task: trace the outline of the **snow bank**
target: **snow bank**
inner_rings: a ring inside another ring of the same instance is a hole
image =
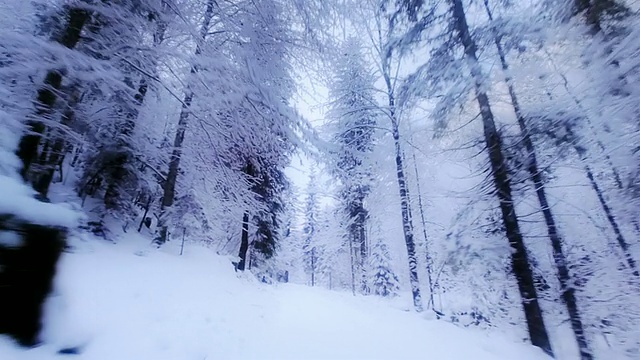
[[[354,297],[348,294],[289,284],[263,285],[247,274],[235,273],[229,261],[205,248],[188,246],[183,257],[170,254],[174,249],[149,250],[147,240],[130,237],[115,245],[96,240],[77,242],[74,253],[65,254],[60,265],[56,292],[48,302],[48,319],[44,336],[47,344],[31,350],[17,349],[9,340],[0,337],[0,359],[61,359],[70,356],[55,354],[61,348],[78,347],[83,351],[76,358],[89,360],[234,359],[469,359],[479,360],[500,359],[538,360],[547,359],[538,349],[487,335],[481,332],[462,329],[441,321],[429,320],[416,313],[394,309],[380,299],[372,297]]]
[[[76,225],[81,217],[80,213],[69,208],[67,204],[58,204],[44,203],[34,199],[35,191],[20,181],[5,175],[0,175],[0,214],[13,214],[23,219],[39,225],[46,225],[72,227]]]

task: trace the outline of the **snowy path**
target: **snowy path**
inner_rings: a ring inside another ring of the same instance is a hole
[[[237,276],[227,259],[214,255],[208,250],[192,247],[186,255],[181,257],[153,251],[143,255],[132,248],[101,243],[88,243],[76,253],[66,255],[60,269],[57,295],[51,301],[46,333],[47,345],[29,351],[17,350],[4,338],[0,338],[0,359],[62,359],[70,356],[54,355],[57,349],[84,343],[83,353],[75,358],[92,360],[269,359],[508,359],[536,360],[547,359],[537,349],[490,336],[480,331],[461,329],[441,321],[428,320],[414,313],[393,308],[383,301],[372,297],[354,297],[347,294],[288,284],[269,286],[261,284],[248,276]]]

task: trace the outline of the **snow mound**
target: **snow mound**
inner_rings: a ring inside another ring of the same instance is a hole
[[[538,348],[513,342],[477,331],[463,329],[442,321],[429,320],[422,315],[393,308],[386,302],[374,297],[354,297],[349,294],[290,284],[264,285],[248,274],[235,273],[228,259],[217,255],[207,248],[190,245],[182,257],[170,253],[175,249],[149,250],[148,241],[131,236],[116,245],[95,240],[75,243],[74,252],[64,254],[60,265],[55,292],[48,303],[48,316],[43,334],[47,344],[31,350],[18,349],[8,338],[0,337],[0,359],[30,359],[39,360],[76,358],[89,360],[234,359],[470,359],[478,360],[499,359],[539,360],[548,359]],[[67,352],[79,352],[79,355],[59,354],[63,348]]]
[[[78,223],[82,216],[79,212],[72,210],[68,204],[54,204],[41,202],[35,198],[36,192],[28,186],[16,179],[5,175],[0,174],[0,189],[2,195],[0,197],[0,214],[10,214],[15,215],[22,219],[36,224],[43,225],[74,227]]]

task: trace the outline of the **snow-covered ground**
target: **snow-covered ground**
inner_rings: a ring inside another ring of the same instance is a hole
[[[143,237],[132,236],[114,244],[97,239],[76,240],[74,252],[64,254],[56,282],[56,291],[48,302],[48,317],[44,333],[45,345],[29,350],[18,349],[7,337],[0,337],[0,359],[60,359],[69,357],[100,360],[229,359],[499,359],[541,360],[546,358],[538,349],[474,330],[463,329],[442,321],[433,320],[378,298],[370,297],[354,297],[349,294],[290,284],[265,285],[259,282],[252,275],[235,273],[229,259],[214,254],[210,249],[189,244],[183,256],[177,256],[176,248],[152,249]],[[71,347],[80,347],[80,355],[59,355],[57,350]]]

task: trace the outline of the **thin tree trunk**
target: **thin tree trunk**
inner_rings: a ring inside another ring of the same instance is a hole
[[[237,266],[237,270],[244,271],[246,262],[247,254],[249,246],[248,238],[249,222],[249,212],[245,211],[243,215],[242,225],[241,242],[239,251],[239,255],[240,260]]]
[[[427,233],[426,220],[422,197],[420,182],[420,179],[415,151],[412,147],[412,158],[414,167],[414,171],[416,179],[416,187],[420,217],[425,248],[425,257],[429,292],[429,302],[427,307],[431,306],[431,308],[435,310],[434,293],[434,285],[432,279],[432,259],[429,248],[429,241]],[[413,132],[409,137],[413,140]],[[408,131],[412,132],[411,127]]]
[[[606,199],[603,191],[599,185],[589,164],[585,149],[577,145],[577,137],[570,126],[565,127],[569,140],[578,156],[582,162],[587,177],[592,188],[596,194],[599,202],[611,227],[614,232],[617,242],[622,251],[624,259],[632,274],[637,277],[640,277],[640,273],[637,268],[637,264],[629,249],[629,245],[622,232],[614,214]],[[638,231],[638,225],[634,221],[634,225]],[[552,98],[551,94],[547,92],[547,95]]]
[[[434,289],[432,281],[432,260],[429,248],[427,232],[426,227],[426,222],[423,203],[422,198],[420,184],[420,179],[416,160],[415,151],[412,155],[413,158],[415,175],[416,177],[416,187],[418,198],[418,203],[421,220],[422,230],[424,240],[425,248],[425,254],[426,266],[429,290],[429,302],[427,307],[431,306],[433,308],[435,307],[434,298]]]
[[[392,116],[392,134],[395,145],[395,154],[397,177],[401,206],[401,210],[403,226],[403,230],[407,251],[410,276],[410,281],[414,306],[417,312],[421,312],[423,309],[417,267],[417,262],[412,220],[410,213],[409,193],[407,187],[400,141],[400,137],[398,125],[394,112],[394,98],[390,95],[390,101]]]
[[[366,269],[367,259],[367,253],[366,233],[365,229],[366,215],[366,211],[363,206],[363,201],[360,201],[360,207],[358,217],[358,233],[360,250],[361,290],[364,295],[368,293]]]
[[[351,283],[352,293],[355,297],[356,293],[355,280],[355,258],[353,245],[354,239],[353,234],[350,234],[349,241],[348,239],[349,245],[350,254],[351,270]]]
[[[394,141],[395,153],[396,171],[401,209],[403,234],[407,251],[407,256],[409,268],[409,277],[411,288],[414,307],[417,312],[423,312],[423,306],[421,297],[415,244],[409,196],[409,191],[405,174],[404,154],[401,148],[399,126],[396,111],[396,101],[390,72],[391,64],[391,54],[388,50],[386,54],[382,59],[382,72],[386,87],[389,110],[389,118],[391,122],[392,137]],[[389,23],[391,29],[394,25],[394,20],[390,18]]]
[[[154,242],[159,246],[163,244],[167,241],[168,225],[169,220],[167,216],[170,208],[173,204],[175,196],[175,190],[182,151],[182,147],[190,113],[190,106],[194,96],[194,92],[190,85],[187,85],[186,94],[183,101],[177,129],[174,141],[173,148],[169,165],[169,170],[163,188],[163,196],[161,206],[161,213],[159,227],[159,233]],[[215,0],[208,0],[206,9],[200,33],[200,39],[195,51],[196,56],[200,55],[202,51],[201,42],[205,40],[213,15]],[[192,66],[190,73],[193,76],[197,71],[197,66]]]
[[[502,148],[502,140],[496,128],[493,115],[488,98],[483,86],[483,76],[477,56],[477,47],[470,34],[463,5],[461,0],[450,0],[452,4],[452,10],[456,28],[464,49],[466,59],[470,66],[471,73],[475,86],[475,91],[483,123],[485,141],[487,147],[495,189],[500,205],[504,227],[512,250],[511,255],[512,269],[517,280],[530,337],[532,344],[539,347],[548,354],[553,356],[551,345],[538,300],[537,290],[534,283],[533,276],[522,234],[520,230],[512,196],[511,183]]]
[[[587,162],[587,160],[583,150],[577,147],[573,147],[581,158],[586,174],[592,188],[596,194],[599,202],[614,233],[617,241],[623,253],[623,256],[632,274],[637,277],[640,277],[640,272],[638,271],[636,262],[629,250],[629,246],[608,203],[601,188],[600,188],[590,167]],[[570,130],[568,134],[572,134]]]
[[[138,228],[138,232],[141,232],[142,227],[146,220],[148,212],[150,208],[152,200],[152,198],[149,194],[148,197],[145,207],[145,210],[142,218]]]
[[[44,84],[38,91],[35,116],[27,122],[28,131],[20,140],[16,154],[20,159],[22,163],[22,168],[20,172],[23,178],[26,179],[31,165],[38,155],[38,147],[43,133],[46,127],[44,121],[51,113],[57,99],[57,91],[60,89],[62,81],[62,72],[58,70],[50,70],[45,77]],[[89,18],[89,14],[86,10],[77,8],[71,8],[68,13],[68,18],[67,23],[62,32],[53,40],[70,49],[74,48],[80,39],[81,32],[85,24]]]
[[[315,285],[315,265],[316,267],[315,260],[315,247],[312,247],[311,252],[311,286],[314,287]]]
[[[622,178],[617,168],[614,164],[605,146],[597,136],[597,132],[589,118],[587,109],[582,104],[582,103],[572,91],[569,87],[569,83],[567,77],[561,72],[557,71],[559,76],[563,79],[563,85],[565,89],[575,103],[585,115],[586,123],[593,134],[593,136],[597,145],[604,155],[605,160],[612,173],[615,185],[620,190],[624,189]],[[632,224],[636,232],[640,235],[640,224],[638,224],[637,220],[633,219]],[[583,151],[575,147],[584,162],[587,158],[584,156]],[[574,140],[578,140],[575,135],[571,134]],[[617,228],[617,224],[612,223],[612,227]],[[630,256],[630,254],[625,254],[626,258]],[[568,128],[568,129],[572,134],[572,129]]]
[[[593,360],[592,352],[589,348],[575,293],[575,289],[572,284],[571,277],[565,254],[563,250],[562,241],[558,232],[556,222],[549,205],[543,179],[538,166],[535,148],[526,123],[514,88],[513,81],[509,73],[509,68],[504,50],[495,29],[492,29],[495,43],[504,73],[508,90],[527,153],[527,169],[534,186],[547,229],[548,235],[552,245],[553,256],[558,273],[558,277],[561,287],[561,294],[567,308],[572,328],[582,360]],[[493,23],[493,16],[489,6],[488,0],[483,0],[489,20]]]

